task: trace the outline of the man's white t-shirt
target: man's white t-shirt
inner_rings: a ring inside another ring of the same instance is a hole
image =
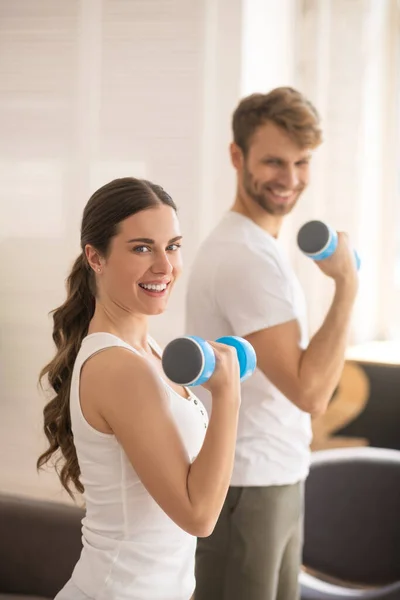
[[[212,340],[225,335],[245,336],[251,333],[296,319],[301,327],[301,347],[305,348],[308,343],[306,305],[303,291],[279,241],[265,231],[250,219],[235,212],[228,212],[219,224],[201,245],[192,269],[188,285],[186,308],[186,333]],[[231,486],[264,486],[293,484],[306,478],[309,469],[311,433],[310,415],[302,411],[286,398],[266,377],[259,368],[243,385],[234,468]],[[210,396],[203,388],[198,388],[196,392],[210,411]]]

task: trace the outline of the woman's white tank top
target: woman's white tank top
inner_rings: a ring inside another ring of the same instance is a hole
[[[95,600],[189,600],[195,586],[194,565],[196,538],[185,532],[169,518],[153,499],[141,482],[115,436],[97,431],[85,419],[81,409],[79,393],[81,369],[85,362],[93,355],[108,348],[118,346],[139,353],[119,338],[109,333],[93,333],[84,338],[74,366],[71,384],[70,403],[72,430],[85,492],[86,514],[82,521],[83,550],[72,575],[72,581],[86,594]],[[189,391],[190,399],[184,399],[162,380],[166,387],[171,413],[192,462],[202,446],[208,421],[206,411],[201,402]],[[159,356],[161,351],[150,337],[149,344]]]

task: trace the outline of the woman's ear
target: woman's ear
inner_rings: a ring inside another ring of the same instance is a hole
[[[101,272],[103,266],[103,262],[101,257],[97,250],[91,245],[87,244],[85,247],[85,253],[86,259],[90,267],[94,272],[99,273]]]

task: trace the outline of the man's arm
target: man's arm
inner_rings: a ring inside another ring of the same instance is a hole
[[[337,385],[342,371],[353,303],[353,295],[345,285],[337,285],[334,299],[322,326],[313,337],[307,349],[303,350],[299,347],[300,333],[298,322],[293,320],[283,324],[256,332],[245,337],[256,350],[258,366],[270,381],[291,401],[304,411],[316,415],[324,412]]]
[[[356,296],[358,285],[353,256],[345,235],[340,234],[338,247],[334,255],[318,264],[321,270],[335,280],[336,288],[333,301],[321,328],[315,333],[306,351],[300,348],[300,330],[297,321],[293,320],[249,334],[245,337],[256,349],[258,366],[270,381],[291,401],[304,411],[316,415],[324,412],[339,381],[343,366],[352,310]]]

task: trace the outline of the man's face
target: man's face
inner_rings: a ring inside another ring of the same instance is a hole
[[[289,213],[294,207],[300,195],[308,185],[309,179],[309,166],[311,155],[310,149],[301,147],[281,128],[271,122],[267,122],[258,128],[250,141],[247,153],[237,167],[239,176],[239,186],[248,198],[256,203],[264,210],[271,215],[282,216]]]

